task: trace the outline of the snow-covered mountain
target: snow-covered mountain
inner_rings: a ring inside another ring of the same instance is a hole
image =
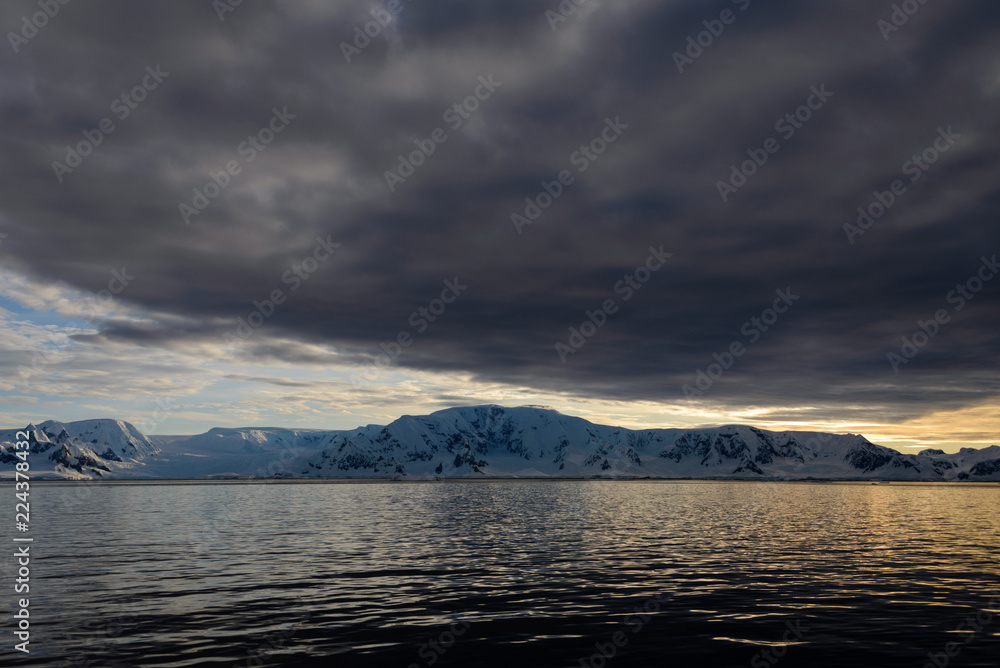
[[[28,456],[31,477],[97,478],[133,477],[137,469],[142,470],[142,461],[157,452],[157,447],[131,424],[120,420],[104,419],[93,419],[67,423],[48,421],[35,425],[29,424],[24,430],[0,430],[0,470],[8,477],[13,477],[14,465],[20,460],[16,455],[17,432],[27,433],[29,445]]]
[[[157,455],[149,458],[146,463],[149,472],[159,478],[240,477],[255,477],[294,476],[288,466],[291,462],[316,453],[329,445],[333,437],[344,432],[300,429],[260,428],[214,428],[203,434],[186,437],[155,436],[151,438],[161,450]]]
[[[336,435],[322,452],[303,460],[299,475],[310,477],[636,477],[669,478],[964,480],[1000,480],[1000,447],[965,449],[951,456],[931,449],[911,456],[871,443],[861,435],[839,435],[811,432],[771,432],[748,426],[730,425],[705,429],[662,429],[634,430],[600,425],[537,407],[478,406],[448,409],[425,416],[404,416],[386,426],[370,426]]]
[[[154,436],[152,442],[127,423],[113,420],[93,420],[63,424],[50,422],[32,428],[32,470],[37,478],[39,459],[34,450],[51,460],[50,477],[193,478],[218,477],[390,478],[409,479],[504,477],[792,479],[979,481],[1000,481],[1000,447],[966,448],[952,455],[931,449],[911,456],[872,443],[861,435],[793,431],[773,432],[739,424],[699,429],[657,429],[635,430],[599,425],[540,407],[508,408],[490,405],[447,409],[424,416],[404,416],[387,425],[370,425],[347,431],[329,431],[263,428],[213,429],[204,434],[187,437]],[[9,477],[13,474],[13,430],[0,431],[0,476]]]

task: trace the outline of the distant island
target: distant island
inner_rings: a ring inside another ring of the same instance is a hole
[[[122,479],[379,478],[403,480],[502,478],[711,479],[781,480],[1000,481],[1000,447],[966,448],[952,455],[932,448],[911,456],[870,442],[862,435],[791,431],[773,432],[739,424],[697,429],[630,429],[601,425],[544,408],[487,405],[446,409],[422,416],[403,416],[387,425],[370,425],[350,430],[323,430],[276,428],[217,428],[195,436],[146,436],[127,421],[96,419],[64,423],[48,421],[19,430],[30,443],[28,459],[32,479]],[[18,430],[0,430],[0,477],[12,479],[18,458],[15,448]]]

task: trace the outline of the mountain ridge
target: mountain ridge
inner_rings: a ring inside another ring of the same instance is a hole
[[[912,456],[871,442],[862,435],[799,431],[768,431],[749,425],[731,424],[692,429],[678,428],[631,429],[597,424],[543,407],[483,405],[448,408],[425,415],[404,415],[385,425],[371,424],[346,431],[268,427],[216,428],[193,436],[147,437],[125,420],[96,419],[65,423],[52,420],[28,426],[32,478],[120,479],[257,478],[384,478],[402,480],[446,478],[647,478],[680,479],[1000,481],[1000,447],[964,448],[950,455],[930,447]],[[0,430],[0,476],[11,479],[16,461],[15,430]]]

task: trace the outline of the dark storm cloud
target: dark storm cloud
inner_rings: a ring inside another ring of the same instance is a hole
[[[946,302],[950,290],[975,275],[982,257],[1000,253],[997,132],[1000,107],[1000,11],[990,2],[927,3],[886,41],[876,23],[891,16],[893,3],[597,3],[551,28],[543,12],[558,3],[504,2],[405,2],[399,18],[347,63],[340,45],[371,18],[368,3],[245,3],[219,21],[210,3],[71,2],[20,49],[2,54],[0,188],[7,238],[1,249],[6,264],[35,278],[99,291],[114,268],[127,267],[138,277],[118,299],[162,316],[155,326],[110,322],[89,342],[132,341],[154,347],[218,341],[278,288],[288,297],[234,356],[323,366],[335,357],[275,342],[280,338],[329,347],[362,364],[405,330],[415,341],[394,363],[405,367],[470,373],[481,379],[617,399],[672,400],[736,340],[748,349],[702,398],[725,405],[847,407],[886,419],[976,403],[995,395],[1000,325],[1000,278],[986,286],[896,375],[886,356]],[[563,364],[554,347],[610,297],[621,309]],[[51,165],[108,116],[116,129],[60,183]],[[716,184],[772,136],[781,148],[724,203]],[[882,218],[850,243],[844,227],[898,178],[908,189]],[[517,231],[510,219],[565,169],[576,178],[535,222]],[[217,197],[187,225],[178,209],[232,160],[241,168]],[[448,138],[391,193],[384,175],[440,127]],[[680,73],[673,57],[726,8],[736,19]],[[673,255],[626,303],[613,287],[660,246]],[[941,127],[961,136],[915,183],[900,171],[911,156],[933,145]],[[740,329],[787,288],[800,298],[753,344]],[[422,332],[409,319],[441,294],[443,280],[456,278],[470,287]],[[822,86],[834,94],[789,138],[774,124]],[[628,126],[583,173],[570,157],[607,127],[606,119]],[[114,101],[143,81],[147,66],[169,73],[125,119],[112,111]],[[295,117],[250,163],[241,143],[268,125],[275,109]],[[455,130],[442,115],[492,76],[499,84]],[[294,289],[289,274],[327,237],[342,246]],[[0,25],[13,31],[36,4],[12,1],[0,9]]]

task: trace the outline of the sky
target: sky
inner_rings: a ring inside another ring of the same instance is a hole
[[[10,1],[0,10],[0,271],[0,423],[17,428],[31,422],[109,417],[131,421],[150,434],[198,433],[215,426],[286,426],[345,429],[461,404],[540,405],[609,425],[679,427],[741,423],[767,428],[859,433],[897,449],[983,447],[1000,441],[1000,144],[1000,7],[993,1],[581,1],[466,0],[78,2]]]

